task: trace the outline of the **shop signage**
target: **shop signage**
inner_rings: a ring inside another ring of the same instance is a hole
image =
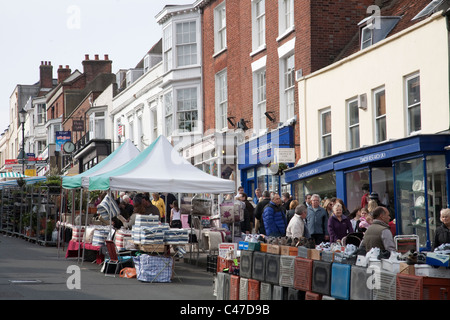
[[[304,171],[298,174],[298,179],[302,179],[308,177],[312,175],[315,175],[319,173],[319,169],[317,168],[313,169],[305,171]]]
[[[293,148],[275,148],[275,162],[278,163],[291,163],[295,162],[295,149]]]
[[[380,160],[386,158],[386,153],[384,152],[379,152],[381,153],[377,153],[363,156],[359,158],[359,162],[362,163],[360,164],[365,163]]]

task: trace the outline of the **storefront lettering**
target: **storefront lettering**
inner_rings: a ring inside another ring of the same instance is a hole
[[[298,174],[298,178],[301,179],[315,174],[319,173],[319,169],[317,168],[315,169],[314,169],[306,171],[303,172]]]
[[[251,153],[253,154],[251,155],[255,155],[262,152],[272,149],[272,142],[265,144],[258,147],[252,149]]]
[[[379,153],[365,156],[358,158],[360,159],[360,163],[364,163],[373,161],[380,160],[386,158],[386,154],[385,152],[381,152],[383,153]]]

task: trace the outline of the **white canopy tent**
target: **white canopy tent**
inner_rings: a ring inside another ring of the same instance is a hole
[[[140,160],[139,164],[127,172],[109,176],[109,186],[111,190],[130,190],[167,193],[209,193],[213,194],[230,193],[235,193],[235,181],[219,178],[202,171],[194,166],[181,156],[172,146],[165,136],[160,136],[155,143],[152,150],[145,158]]]

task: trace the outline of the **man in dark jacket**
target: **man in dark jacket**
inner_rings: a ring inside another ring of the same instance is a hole
[[[258,203],[255,208],[254,212],[255,222],[255,229],[257,233],[266,235],[263,220],[263,213],[265,206],[269,204],[270,200],[270,192],[265,190],[262,194],[262,200],[258,202]]]
[[[282,206],[282,202],[279,194],[275,194],[272,198],[268,205],[264,208],[263,215],[263,220],[266,233],[267,236],[271,236],[275,237],[286,236],[286,231],[287,225],[286,216],[285,212]]]

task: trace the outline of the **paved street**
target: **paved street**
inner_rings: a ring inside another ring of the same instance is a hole
[[[65,259],[65,253],[60,249],[58,258],[58,249],[54,247],[46,247],[17,238],[0,234],[0,300],[78,300],[129,300],[214,300],[213,291],[213,277],[204,268],[187,264],[181,261],[176,263],[175,272],[179,279],[175,279],[170,283],[146,283],[133,279],[106,277],[100,271],[100,266],[89,262],[77,262],[76,258]],[[75,274],[67,271],[70,266],[78,266],[80,270],[80,289],[69,289],[67,285],[68,279]]]

